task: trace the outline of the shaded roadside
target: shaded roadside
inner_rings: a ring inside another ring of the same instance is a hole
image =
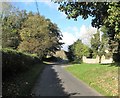
[[[54,66],[57,64],[48,64],[45,69],[44,69],[42,74],[38,79],[36,83],[34,89],[33,87],[32,95],[37,96],[69,96],[69,94],[63,90],[65,90],[65,89],[62,84],[63,84],[61,80],[58,76],[58,74],[54,68]]]

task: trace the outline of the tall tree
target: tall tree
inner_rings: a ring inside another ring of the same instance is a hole
[[[2,24],[2,43],[3,41],[2,46],[4,48],[8,47],[16,49],[18,46],[20,42],[19,31],[23,22],[27,17],[26,11],[20,11],[19,9],[15,8],[9,3],[4,3],[6,4],[2,3],[6,6],[3,7],[3,12],[1,16]],[[7,9],[10,8],[8,13],[6,10]]]
[[[100,39],[100,33],[97,29],[97,33],[93,35],[93,37],[91,39],[91,48],[93,51],[93,57],[97,57],[95,56],[98,55],[99,49],[101,44]]]
[[[108,41],[106,37],[107,36],[106,33],[105,33],[101,35],[99,30],[97,30],[97,33],[93,35],[92,39],[91,40],[91,48],[93,52],[93,57],[97,57],[95,56],[99,55],[100,59],[99,61],[101,61],[102,54],[103,55],[105,55],[105,50],[109,49],[108,48]]]
[[[118,3],[113,2],[109,4],[109,8],[107,12],[108,12],[109,16],[108,17],[105,21],[105,26],[107,30],[109,37],[110,48],[113,53],[116,52],[120,53],[120,47],[119,49],[120,45],[120,5],[119,7],[120,3],[120,2]]]
[[[22,41],[21,42],[18,48],[20,50],[25,52],[34,53],[38,55],[39,57],[43,57],[43,56],[60,49],[62,43],[58,42],[61,40],[61,33],[57,26],[58,25],[53,24],[49,19],[44,19],[46,18],[37,14],[31,14],[33,13],[29,14],[28,19],[26,19],[22,26],[22,29],[20,31],[20,36]]]

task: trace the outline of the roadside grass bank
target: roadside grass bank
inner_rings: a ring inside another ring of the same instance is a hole
[[[37,64],[33,66],[35,67],[32,67],[27,71],[20,74],[15,75],[17,76],[12,77],[7,80],[3,82],[3,86],[2,90],[3,96],[30,96],[31,94],[32,89],[38,77],[42,71],[45,66],[45,64],[41,63],[42,64]]]
[[[0,51],[2,54],[2,95],[5,96],[30,96],[31,90],[36,80],[40,73],[43,69],[46,64],[44,64],[40,58],[36,55],[34,54],[30,54],[26,53],[11,49],[5,48],[1,49]]]
[[[88,84],[89,86],[93,88],[100,93],[105,96],[118,96],[118,66],[109,65],[93,64],[72,64],[72,66],[65,67],[65,69],[74,75],[74,76]]]

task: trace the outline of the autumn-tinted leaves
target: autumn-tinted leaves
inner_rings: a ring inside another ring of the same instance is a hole
[[[50,19],[47,19],[43,16],[39,15],[35,13],[29,12],[28,14],[26,11],[22,11],[15,9],[11,15],[11,13],[8,15],[5,14],[2,20],[3,20],[2,29],[3,34],[2,38],[3,42],[3,48],[11,48],[25,52],[29,53],[36,54],[41,58],[49,53],[55,52],[55,51],[60,49],[62,44],[63,43],[59,42],[62,38],[62,35],[59,29],[56,24],[52,23]]]

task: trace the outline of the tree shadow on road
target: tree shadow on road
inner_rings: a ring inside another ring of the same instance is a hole
[[[64,87],[63,86],[63,82],[59,77],[58,72],[55,71],[54,66],[57,65],[59,66],[62,65],[57,62],[50,64],[45,64],[47,65],[45,69],[43,71],[41,75],[38,79],[33,90],[32,95],[35,96],[64,96],[68,97],[71,95],[67,92],[66,92]]]

